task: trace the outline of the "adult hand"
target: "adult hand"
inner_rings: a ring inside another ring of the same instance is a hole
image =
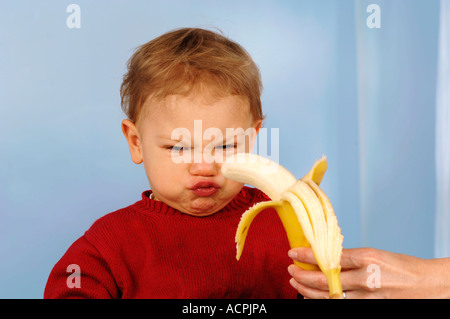
[[[341,281],[343,290],[347,299],[372,298],[406,299],[417,298],[450,298],[450,258],[434,259],[429,260],[401,254],[370,248],[358,248],[356,249],[344,249],[341,258]],[[295,265],[290,265],[288,270],[292,277],[290,283],[303,297],[313,299],[328,298],[328,285],[324,274],[320,271],[306,271]],[[289,250],[289,256],[294,260],[305,263],[317,264],[311,248],[297,248]]]

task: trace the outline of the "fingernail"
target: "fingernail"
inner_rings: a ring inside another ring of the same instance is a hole
[[[297,289],[297,283],[294,278],[291,278],[289,282],[293,288]]]
[[[290,250],[288,252],[288,256],[293,259],[296,259],[298,255],[296,251]]]
[[[291,266],[289,266],[288,269],[289,274],[292,276],[293,276],[293,270]]]

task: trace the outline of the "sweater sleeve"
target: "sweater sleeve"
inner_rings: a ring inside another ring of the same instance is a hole
[[[73,243],[67,251],[54,267],[51,272],[45,288],[44,295],[44,299],[57,299],[80,298],[99,299],[120,298],[120,291],[113,277],[109,266],[98,250],[83,236]]]

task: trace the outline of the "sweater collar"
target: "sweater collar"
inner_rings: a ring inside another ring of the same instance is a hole
[[[246,209],[253,204],[260,201],[269,199],[266,195],[262,193],[257,189],[244,186],[238,194],[223,208],[214,214],[208,216],[212,216],[218,213],[225,212],[238,211],[241,213],[243,209]],[[168,215],[178,214],[187,215],[168,205],[163,202],[151,199],[150,198],[151,193],[152,195],[152,190],[147,190],[142,193],[142,199],[139,204],[146,210],[157,212],[160,214],[170,214]]]

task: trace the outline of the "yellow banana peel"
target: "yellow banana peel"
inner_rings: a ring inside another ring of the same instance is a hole
[[[318,265],[293,262],[305,270],[320,270],[324,273],[328,283],[329,291],[329,297],[335,299],[344,298],[340,278],[340,262],[342,251],[343,236],[332,206],[328,197],[319,186],[327,169],[327,161],[325,156],[315,162],[313,166],[305,176],[298,180],[285,168],[271,160],[256,154],[239,153],[227,158],[221,169],[222,173],[226,178],[251,185],[259,189],[270,197],[271,201],[257,203],[243,214],[237,229],[235,241],[237,250],[236,257],[238,261],[242,253],[246,237],[251,223],[260,212],[268,208],[274,208],[277,212],[285,229],[291,248],[302,247],[311,247]]]

